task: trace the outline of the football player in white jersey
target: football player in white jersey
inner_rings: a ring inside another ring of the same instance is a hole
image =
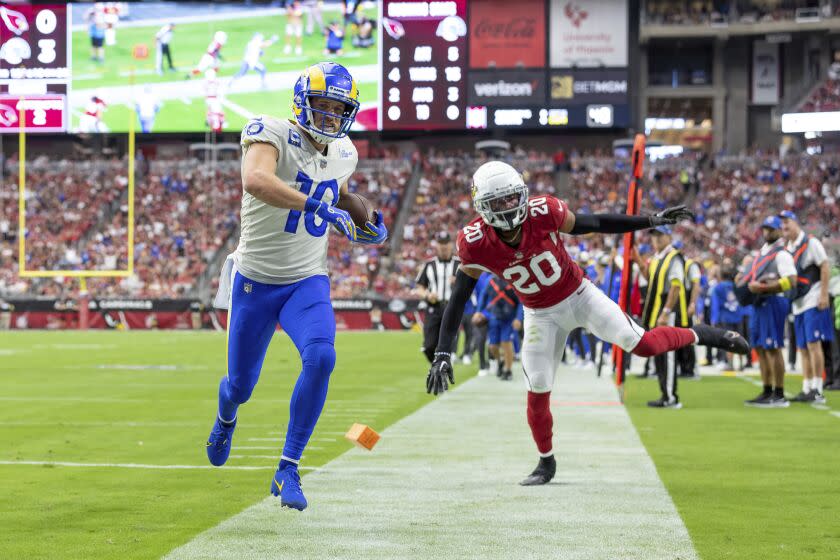
[[[233,77],[230,81],[231,84],[236,80],[246,75],[248,71],[254,70],[260,74],[262,87],[266,88],[266,67],[261,61],[265,49],[272,45],[278,40],[278,36],[273,36],[266,41],[262,33],[256,32],[246,46],[245,53],[240,69]]]
[[[303,511],[307,505],[298,476],[298,464],[325,402],[329,378],[335,364],[335,319],[330,299],[330,286],[327,274],[327,231],[330,225],[354,242],[380,244],[388,237],[380,212],[362,228],[355,226],[348,213],[334,207],[356,167],[358,154],[347,134],[359,108],[357,85],[345,67],[326,61],[307,68],[295,84],[293,106],[295,121],[264,117],[252,120],[243,131],[241,234],[239,244],[223,271],[217,305],[228,291],[228,353],[227,374],[220,380],[218,416],[206,445],[209,461],[216,466],[224,464],[229,455],[238,406],[248,400],[258,378],[265,354],[278,322],[290,337],[301,355],[302,369],[291,397],[289,422],[280,463],[271,483],[271,493],[279,497],[282,505]]]

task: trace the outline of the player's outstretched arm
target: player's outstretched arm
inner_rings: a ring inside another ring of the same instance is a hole
[[[574,214],[569,212],[561,230],[562,232],[577,235],[593,233],[615,234],[647,229],[664,225],[672,225],[683,219],[693,219],[695,215],[683,205],[669,208],[650,216],[634,216],[622,214]]]
[[[451,352],[462,318],[465,306],[470,297],[480,275],[480,271],[473,269],[461,267],[457,272],[450,299],[447,304],[443,314],[434,361],[430,368],[426,382],[427,393],[439,394],[448,390],[449,384],[454,384],[454,375],[451,363]]]

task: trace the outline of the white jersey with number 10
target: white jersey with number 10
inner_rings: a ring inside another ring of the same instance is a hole
[[[288,284],[313,276],[327,273],[328,224],[313,214],[270,206],[243,191],[241,210],[241,232],[239,244],[234,254],[235,267],[245,276],[259,282],[274,284]],[[327,148],[327,155],[323,155],[304,137],[304,133],[294,122],[265,116],[250,121],[244,128],[241,138],[243,157],[253,143],[269,143],[279,151],[275,174],[285,183],[316,199],[331,202],[338,200],[340,186],[346,182],[355,170],[359,157],[351,140],[346,137],[333,141]]]

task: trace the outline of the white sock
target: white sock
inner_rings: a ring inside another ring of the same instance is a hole
[[[811,388],[811,379],[803,377],[803,387],[802,392],[806,393],[806,394],[810,392]]]
[[[816,390],[818,393],[822,394],[823,390],[823,381],[822,377],[818,376],[812,379],[812,388]]]

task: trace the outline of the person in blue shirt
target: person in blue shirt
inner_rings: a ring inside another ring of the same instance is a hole
[[[599,260],[597,269],[598,287],[614,301],[618,302],[621,282],[621,268],[617,263],[616,258],[609,255],[602,255]]]
[[[710,320],[712,325],[733,330],[737,332],[742,332],[744,323],[743,319],[745,311],[736,298],[734,288],[734,281],[737,271],[736,266],[732,259],[725,258],[721,266],[721,281],[711,290],[710,299]],[[729,369],[733,369],[732,356],[720,352],[718,356],[720,365]]]
[[[343,55],[344,27],[335,21],[332,21],[325,32],[326,38],[326,45],[324,51],[324,55]]]
[[[512,380],[512,368],[514,356],[513,340],[515,335],[514,331],[521,329],[521,325],[524,317],[524,309],[513,288],[503,280],[493,275],[487,282],[478,302],[478,311],[487,318],[489,351],[491,356],[499,361],[497,376],[503,380]]]
[[[596,284],[600,290],[606,294],[613,301],[618,302],[621,282],[621,268],[617,265],[617,261],[614,256],[605,254],[598,259],[596,271],[596,275],[592,279],[597,279]],[[611,344],[602,341],[603,347],[603,351],[606,355],[611,352]]]
[[[464,341],[460,353],[456,358],[466,365],[472,364],[472,354],[474,351],[474,336],[478,326],[473,324],[472,319],[475,312],[478,300],[477,294],[474,290],[464,309],[461,324]],[[456,343],[456,350],[459,346],[458,341]]]
[[[492,368],[488,362],[486,345],[488,330],[486,318],[483,314],[478,311],[478,303],[490,279],[493,275],[485,271],[478,279],[470,301],[473,306],[473,314],[471,318],[471,322],[473,328],[472,351],[477,351],[479,355],[479,367],[478,376],[487,376]]]
[[[91,43],[91,60],[96,62],[103,63],[104,61],[104,48],[105,32],[106,30],[104,22],[98,17],[94,15],[90,15],[90,22],[88,30]]]

